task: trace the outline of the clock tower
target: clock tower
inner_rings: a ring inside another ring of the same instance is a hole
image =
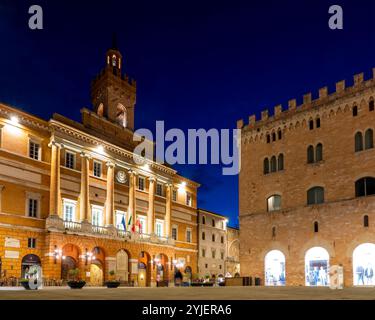
[[[97,115],[132,131],[134,131],[134,111],[136,100],[136,81],[121,72],[124,64],[122,56],[117,46],[116,36],[113,36],[112,47],[106,52],[106,66],[97,76],[93,81],[91,87],[91,97],[94,110]]]

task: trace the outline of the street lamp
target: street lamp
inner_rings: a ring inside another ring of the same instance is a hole
[[[57,248],[56,244],[55,247],[53,254],[54,260],[54,264],[56,264],[58,259],[60,259],[60,258],[64,260],[65,258],[66,257],[62,255],[62,250]]]
[[[86,265],[93,260],[97,259],[96,258],[93,254],[92,252],[88,252],[88,250],[86,247],[86,252],[84,256],[85,258],[85,265]]]

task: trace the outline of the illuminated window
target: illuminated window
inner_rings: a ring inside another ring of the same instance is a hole
[[[356,286],[375,286],[375,278],[374,274],[375,270],[375,244],[371,243],[363,243],[355,248],[353,252],[353,284]]]
[[[271,195],[267,200],[267,208],[268,212],[276,211],[281,209],[281,196],[279,195]]]
[[[138,230],[139,233],[146,233],[147,231],[147,227],[146,229],[147,223],[147,218],[144,216],[138,216],[139,223]]]
[[[164,233],[164,221],[162,220],[158,220],[157,218],[156,223],[156,235],[159,237],[163,237]]]
[[[103,207],[93,205],[92,208],[92,225],[97,226],[103,226]]]
[[[68,200],[69,199],[64,199],[63,202],[63,220],[68,222],[75,221],[76,203],[76,201]]]
[[[326,249],[319,247],[313,247],[306,252],[305,259],[305,282],[306,286],[329,286],[329,255]]]
[[[125,231],[127,227],[126,222],[126,212],[118,210],[116,210],[116,227],[117,229]]]
[[[285,286],[285,256],[281,251],[277,250],[272,250],[266,254],[265,259],[265,286]]]

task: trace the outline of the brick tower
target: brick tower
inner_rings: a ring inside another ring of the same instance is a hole
[[[126,75],[122,74],[123,60],[122,56],[117,46],[116,36],[113,36],[112,47],[106,52],[106,66],[93,81],[91,87],[91,96],[94,112],[98,115],[105,118],[110,121],[118,124],[127,129],[134,130],[134,111],[136,100],[136,84],[135,80],[131,79]]]

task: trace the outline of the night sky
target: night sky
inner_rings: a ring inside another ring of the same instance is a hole
[[[367,79],[375,65],[375,1],[248,1],[244,2],[226,1],[79,1],[0,1],[0,100],[46,119],[56,112],[79,121],[81,107],[91,107],[89,89],[91,80],[105,64],[105,52],[111,46],[112,32],[117,33],[119,47],[124,57],[124,68],[127,74],[137,79],[136,128],[155,128],[155,120],[164,120],[166,128],[220,128],[235,128],[237,120],[255,113],[259,119],[260,110],[282,103],[285,109],[289,99],[296,98],[300,104],[303,94],[312,91],[315,98],[319,88],[327,85],[332,93],[336,81],[346,79],[348,85],[352,85],[352,75],[363,71]],[[230,216],[229,224],[233,226],[238,223],[238,176],[225,177],[221,175],[221,166],[187,166],[174,166],[181,174],[202,184],[199,193],[199,207]],[[33,4],[41,5],[44,11],[44,30],[36,31],[28,29],[28,7]],[[342,5],[344,12],[344,30],[329,30],[328,25],[328,7],[334,4]]]

